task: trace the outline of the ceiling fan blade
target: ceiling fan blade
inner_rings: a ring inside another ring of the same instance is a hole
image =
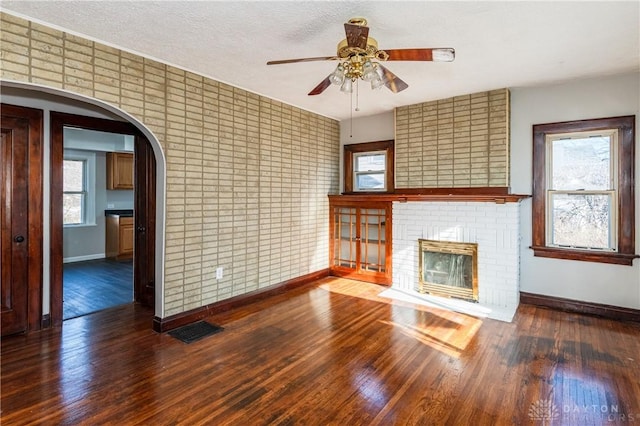
[[[366,49],[367,43],[368,38],[369,28],[365,26],[346,23],[344,25],[345,28],[346,38],[349,47],[356,47],[362,49]]]
[[[394,93],[400,92],[408,88],[408,84],[402,80],[385,67],[378,63],[378,65],[382,72],[382,79],[386,87]]]
[[[292,63],[305,62],[317,61],[330,60],[339,60],[340,58],[336,56],[326,56],[324,57],[313,57],[307,58],[291,59],[281,60],[269,61],[268,60],[267,65],[272,65]]]
[[[310,96],[317,95],[322,93],[323,92],[331,85],[330,76],[327,76],[324,80],[317,85],[312,91],[307,94]]]
[[[414,49],[394,49],[384,50],[389,56],[387,60],[410,61],[426,61],[449,62],[453,61],[455,58],[455,50],[452,48],[418,48]]]

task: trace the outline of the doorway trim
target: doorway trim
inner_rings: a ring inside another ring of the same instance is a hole
[[[156,212],[155,245],[155,304],[154,313],[156,317],[164,318],[164,270],[165,248],[166,184],[166,159],[159,141],[152,131],[136,118],[125,111],[119,108],[100,100],[63,89],[54,88],[37,84],[5,80],[0,80],[0,85],[49,94],[94,106],[120,118],[134,126],[146,137],[152,148],[156,163]],[[49,261],[49,271],[43,271],[46,275],[54,266]],[[44,246],[44,251],[48,254],[51,248]],[[45,139],[46,144],[51,142]],[[51,302],[49,302],[49,310],[51,307]]]

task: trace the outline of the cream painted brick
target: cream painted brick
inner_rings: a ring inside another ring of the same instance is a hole
[[[474,175],[476,165],[497,164],[508,161],[508,89],[495,90],[404,107],[396,108],[396,187],[448,186],[455,182],[455,186],[463,186],[466,181],[469,185],[482,186],[495,185],[508,186],[507,169],[495,169],[490,179],[487,173]],[[429,165],[436,170],[437,186],[432,175],[416,176],[416,169],[410,164],[426,164],[432,157],[437,157],[438,161]],[[488,151],[489,136],[499,143],[502,149]],[[455,164],[448,161],[455,150],[456,156]]]
[[[159,138],[167,159],[165,301],[165,315],[182,312],[186,306],[196,307],[257,288],[259,270],[256,266],[266,253],[247,243],[257,233],[260,242],[278,249],[266,254],[270,271],[265,285],[271,285],[327,266],[328,244],[314,242],[323,238],[328,221],[326,194],[338,190],[339,127],[337,122],[170,66],[35,24],[29,39],[28,22],[2,15],[3,27],[1,51],[4,58],[11,54],[9,61],[2,61],[3,78],[39,81],[58,88],[63,81],[67,89],[86,94],[117,105],[140,118]],[[269,194],[274,204],[274,214],[269,220],[270,228],[262,228],[261,194]],[[214,269],[201,267],[208,262],[224,265],[234,277],[222,280],[218,289]],[[306,256],[311,269],[292,267],[288,259]],[[260,178],[260,168],[266,165],[275,172],[273,179]],[[263,163],[263,152],[269,154]],[[235,176],[229,174],[231,166]]]

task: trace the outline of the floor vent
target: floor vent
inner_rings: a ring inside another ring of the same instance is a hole
[[[168,332],[171,336],[186,343],[191,343],[199,340],[205,337],[215,334],[224,330],[224,328],[216,325],[211,324],[205,321],[199,321],[175,329]]]

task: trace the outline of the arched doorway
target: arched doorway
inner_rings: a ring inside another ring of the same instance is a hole
[[[144,304],[153,303],[155,316],[161,318],[163,314],[164,224],[165,211],[164,204],[166,163],[158,140],[148,128],[126,112],[96,99],[57,89],[24,83],[2,81],[2,86],[22,90],[29,93],[27,100],[39,107],[39,100],[54,96],[84,105],[94,110],[99,110],[112,117],[107,124],[122,126],[132,133],[136,135],[136,149],[141,153],[140,159],[147,159],[136,166],[139,171],[154,166],[155,176],[149,181],[149,174],[145,172],[140,174],[140,187],[136,192],[138,199],[151,203],[150,208],[144,210],[153,212],[135,228],[142,233],[147,233],[147,247],[143,249],[151,255],[153,262],[145,262],[147,269],[146,276],[152,277],[151,286],[145,284],[146,288],[138,291],[139,301]],[[44,306],[43,313],[48,315],[43,316],[44,326],[60,324],[62,318],[61,309],[61,290],[58,291],[62,260],[56,257],[56,248],[60,241],[57,237],[60,233],[52,204],[56,193],[56,168],[54,156],[57,150],[54,121],[60,123],[60,116],[54,117],[56,108],[50,107],[49,112],[45,106],[45,127],[52,130],[49,138],[45,137],[45,143],[49,140],[50,154],[43,159],[45,193],[51,188],[51,199],[45,196],[43,206],[44,215],[43,246],[45,254],[42,298]],[[145,245],[143,241],[136,237],[139,247]],[[139,266],[138,273],[142,272],[143,267]]]

